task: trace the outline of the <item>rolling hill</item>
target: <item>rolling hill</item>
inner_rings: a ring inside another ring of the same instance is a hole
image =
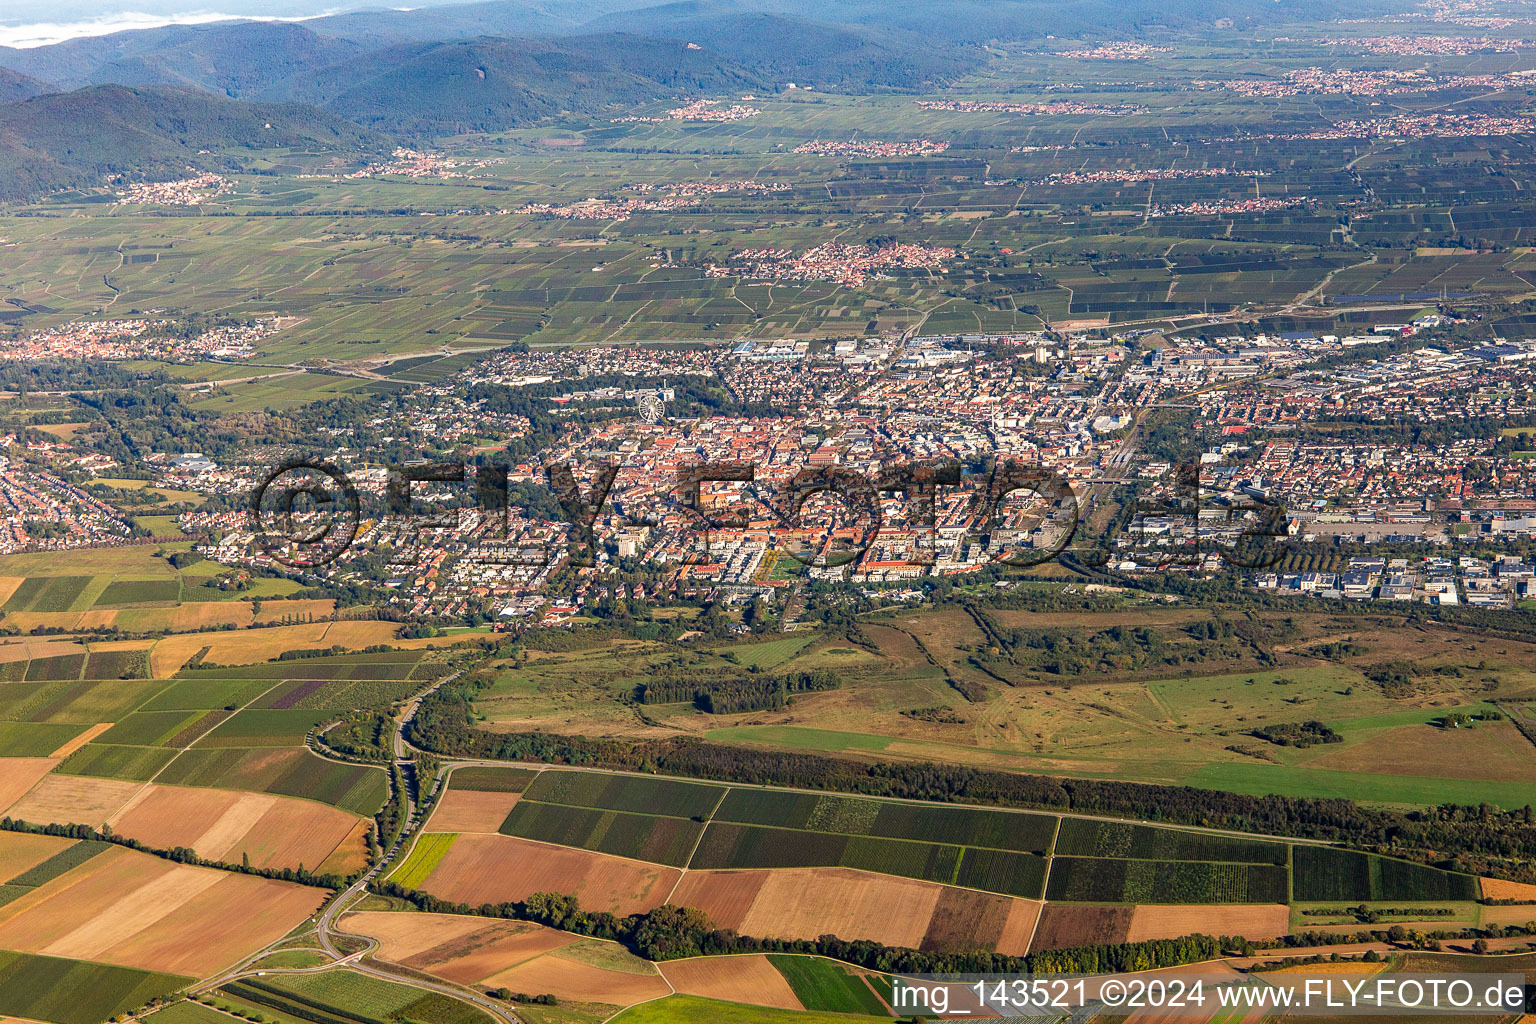
[[[98,86],[67,93],[49,94],[0,106],[0,199],[21,199],[59,188],[99,185],[113,173],[160,179],[181,174],[189,167],[215,169],[238,164],[239,151],[288,147],[355,153],[384,149],[389,139],[338,117],[295,104],[242,103],[198,91],[162,86],[146,88]]]
[[[267,96],[309,103],[369,127],[414,134],[505,129],[564,114],[598,114],[661,98],[763,87],[761,77],[707,49],[691,49],[683,42],[622,35],[605,35],[559,40],[522,40],[486,39],[395,47],[370,57],[371,72],[360,73],[356,66],[339,67],[296,78]]]
[[[589,27],[685,40],[722,55],[778,83],[790,81],[843,91],[878,89],[912,90],[946,84],[980,64],[981,54],[964,48],[937,49],[926,39],[912,33],[859,26],[847,27],[803,18],[736,9],[726,5],[689,1],[609,16],[592,23]]]
[[[366,50],[360,43],[318,34],[299,24],[238,22],[203,26],[178,26],[73,40],[52,46],[18,50],[0,49],[0,65],[71,90],[93,84],[151,85],[164,84],[193,87],[238,97],[250,95],[293,75],[350,60]]]
[[[51,91],[47,84],[29,76],[0,67],[0,103],[10,103]]]

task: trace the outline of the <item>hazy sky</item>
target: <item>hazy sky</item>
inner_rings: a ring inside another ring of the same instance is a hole
[[[301,18],[362,8],[415,7],[466,0],[0,0],[0,46],[37,46],[77,37],[172,24],[194,24],[236,18]]]

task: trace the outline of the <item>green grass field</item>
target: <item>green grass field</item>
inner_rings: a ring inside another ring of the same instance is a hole
[[[862,978],[850,973],[844,965],[823,958],[777,954],[769,954],[769,960],[790,985],[799,1001],[807,1010],[840,1013],[882,1015],[886,1010],[878,997]]]
[[[0,722],[0,757],[45,757],[81,733],[84,727],[79,725],[63,724]]]
[[[131,781],[149,781],[177,756],[174,751],[156,747],[111,745],[106,743],[90,742],[64,760],[55,771],[61,774],[93,776]]]
[[[490,1024],[492,1018],[483,1011],[465,1002],[352,971],[341,970],[302,975],[273,975],[232,983],[226,989],[242,997],[282,1011],[313,1018],[313,1010],[322,1015],[340,1015],[362,1022],[412,1021],[421,1024]]]
[[[47,956],[0,951],[0,1013],[58,1024],[98,1024],[123,1011],[134,1009],[156,996],[170,993],[192,982],[189,978]]]

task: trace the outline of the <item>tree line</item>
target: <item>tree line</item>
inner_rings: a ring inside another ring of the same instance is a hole
[[[715,928],[706,914],[696,908],[667,904],[644,913],[620,917],[606,911],[584,911],[574,895],[543,892],[531,894],[527,900],[475,906],[449,901],[388,881],[369,885],[374,892],[411,903],[420,910],[432,913],[468,914],[527,921],[586,936],[617,941],[647,960],[662,961],[700,956],[751,953],[786,953],[825,956],[872,970],[900,974],[949,973],[1029,973],[1044,972],[1099,973],[1146,970],[1212,959],[1228,948],[1241,948],[1244,940],[1206,935],[1048,950],[1017,957],[983,950],[938,952],[888,946],[868,940],[845,940],[832,935],[797,940],[748,937],[729,929]]]
[[[167,849],[148,846],[139,840],[117,834],[108,826],[98,830],[87,825],[54,823],[39,825],[6,816],[0,818],[0,831],[50,836],[110,843],[179,863],[336,890],[344,889],[350,880],[333,874],[318,874],[300,865],[296,868],[262,868],[251,865],[247,856],[238,864],[200,857],[193,849],[179,846]]]
[[[742,783],[793,787],[876,796],[1088,813],[1298,838],[1324,839],[1431,863],[1447,869],[1536,881],[1536,832],[1530,805],[1514,811],[1455,805],[1410,811],[1365,806],[1346,799],[1242,794],[1188,787],[1096,779],[1059,778],[933,762],[863,762],[810,753],[751,749],[681,737],[642,741],[529,732],[493,733],[477,727],[470,698],[483,681],[463,680],[429,694],[408,727],[412,744],[437,754],[485,759],[579,765]]]
[[[636,700],[642,704],[692,703],[703,712],[721,714],[780,709],[787,706],[792,694],[832,690],[840,687],[840,680],[829,670],[770,675],[749,669],[742,677],[721,679],[714,674],[692,678],[665,678],[640,684],[636,689]]]

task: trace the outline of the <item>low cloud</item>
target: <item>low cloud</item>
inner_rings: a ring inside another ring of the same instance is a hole
[[[196,11],[177,14],[163,15],[138,12],[123,12],[92,19],[69,22],[44,22],[14,25],[0,24],[0,46],[30,48],[54,44],[76,38],[106,35],[119,32],[177,25],[195,25],[226,21],[303,21],[335,12],[329,11],[306,17],[275,18],[269,17],[255,17],[207,11]]]

